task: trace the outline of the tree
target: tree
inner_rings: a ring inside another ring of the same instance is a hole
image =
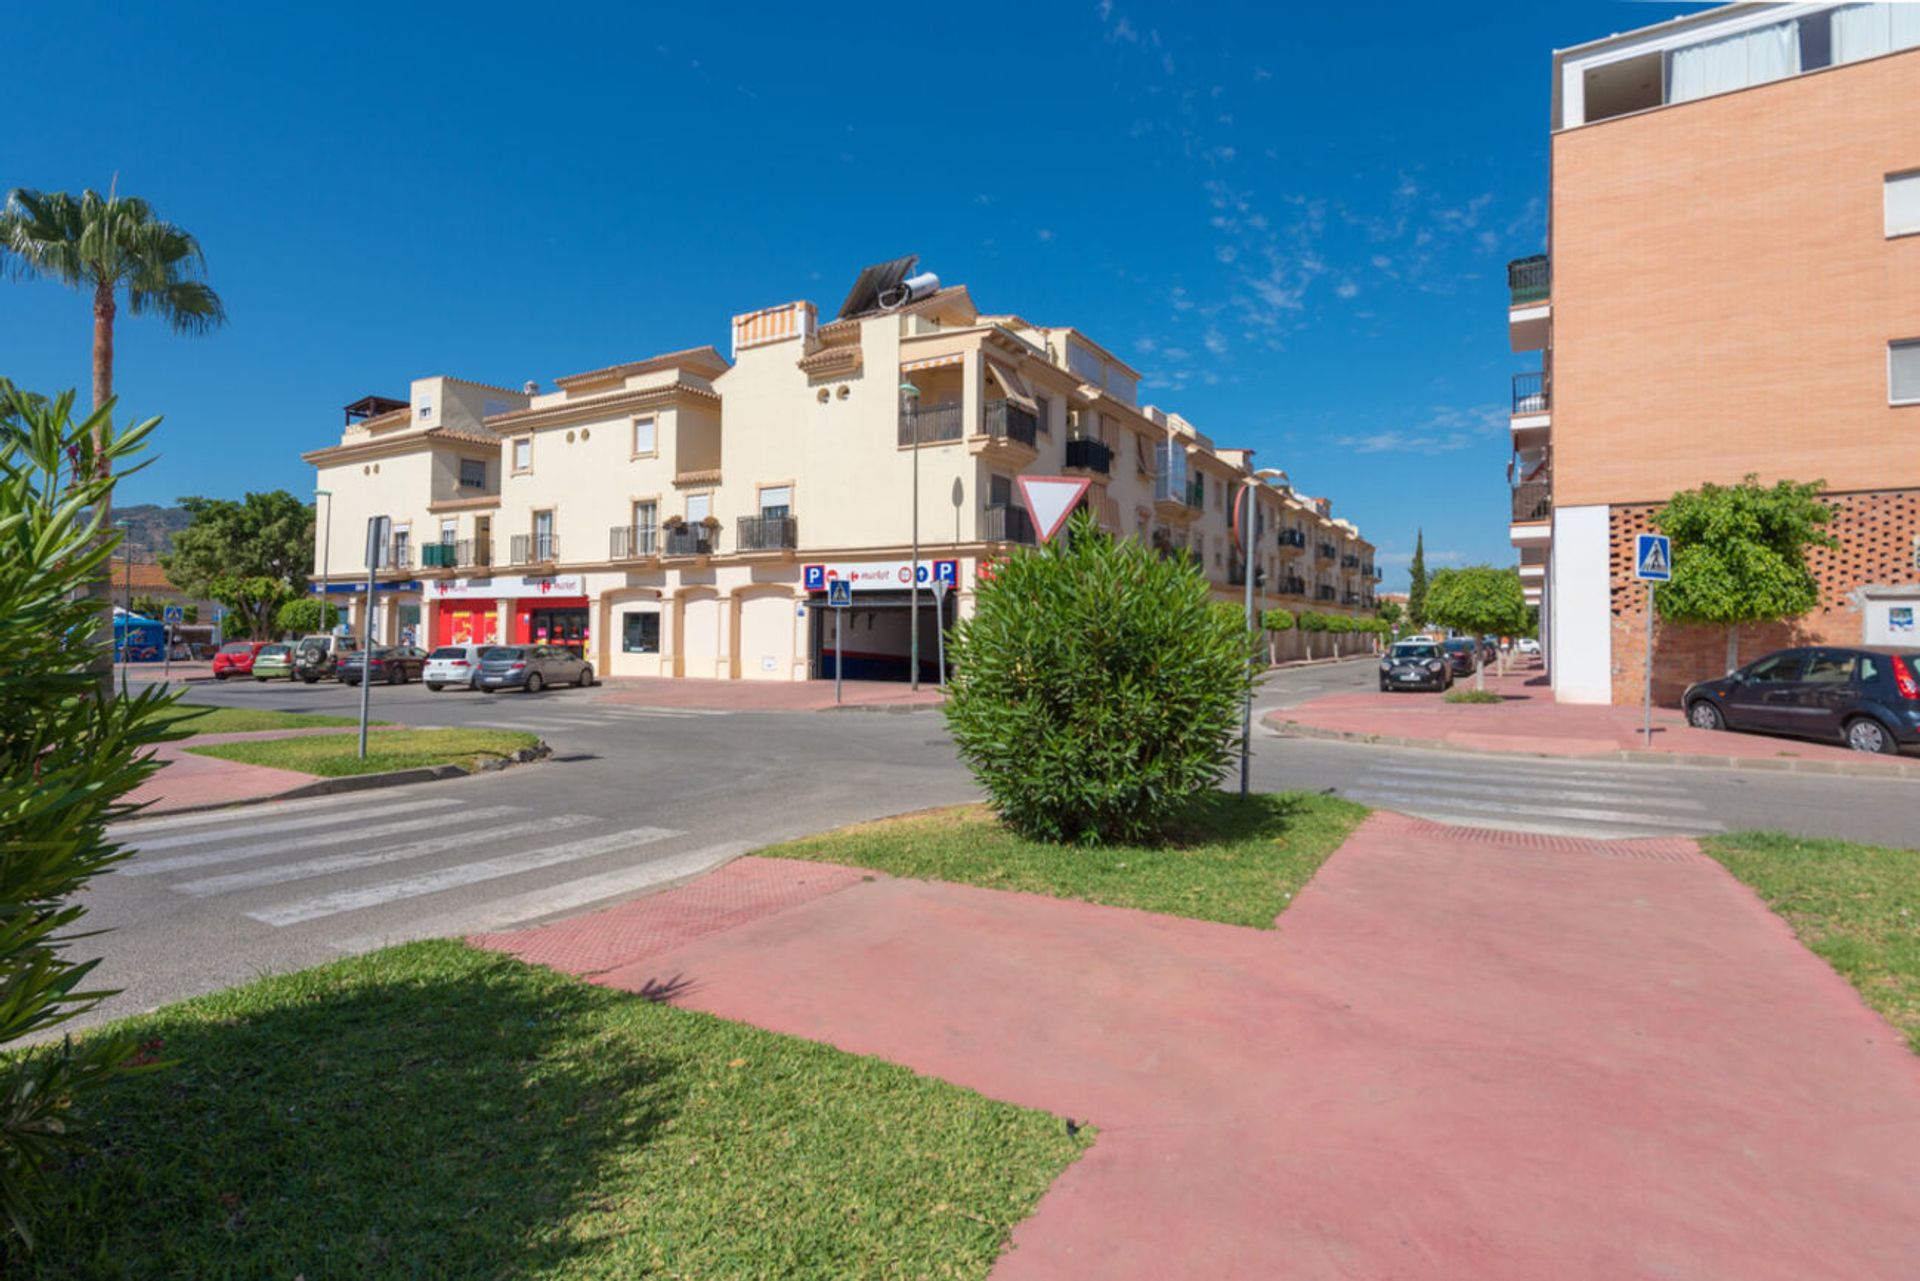
[[[278,608],[275,618],[275,627],[282,635],[303,636],[333,631],[336,625],[344,621],[344,615],[339,606],[312,596],[287,601]]]
[[[97,961],[75,957],[88,882],[133,852],[110,839],[108,826],[135,812],[123,798],[161,767],[150,749],[177,735],[161,715],[172,698],[155,687],[129,699],[102,692],[93,678],[95,604],[79,590],[99,575],[117,541],[104,521],[113,463],[133,457],[159,420],[115,430],[110,400],[78,424],[72,418],[73,391],[48,401],[10,390],[0,396],[0,617],[0,671],[31,676],[0,681],[0,917],[0,1048],[37,1040],[0,1056],[0,1213],[6,1230],[31,1249],[33,1224],[62,1166],[85,1155],[90,1098],[147,1052],[123,1034],[96,1032],[77,1042],[56,1036],[59,1027],[113,994],[85,987]]]
[[[1738,667],[1738,625],[1783,620],[1803,615],[1819,603],[1819,586],[1805,559],[1808,547],[1839,545],[1825,530],[1834,512],[1818,499],[1825,482],[1802,483],[1784,479],[1769,487],[1759,486],[1756,474],[1749,474],[1734,487],[1710,484],[1676,494],[1652,518],[1654,526],[1672,538],[1672,581],[1660,585],[1654,595],[1659,616],[1672,621],[1720,624],[1727,627],[1727,672]]]
[[[198,336],[225,322],[224,306],[215,292],[197,277],[205,271],[205,258],[196,239],[175,224],[156,218],[144,200],[86,190],[79,195],[18,188],[11,191],[0,213],[0,274],[51,279],[91,295],[93,319],[92,402],[96,412],[113,400],[114,325],[120,291],[124,290],[131,313],[156,315],[176,333]],[[111,603],[96,621],[102,633],[95,670],[104,690],[111,688]],[[103,448],[108,421],[100,421],[93,432],[96,464],[107,467],[111,453]],[[111,490],[102,493],[101,529],[110,529]],[[97,578],[86,589],[110,599],[110,585]]]
[[[1377,617],[1384,625],[1383,633],[1397,630],[1399,624],[1405,613],[1402,607],[1397,601],[1385,600],[1380,603],[1377,609]]]
[[[1296,621],[1294,615],[1289,611],[1277,608],[1264,611],[1261,615],[1262,630],[1270,635],[1285,632],[1293,629]],[[1276,658],[1275,644],[1269,641],[1269,666]]]
[[[173,551],[158,558],[172,581],[184,594],[216,600],[233,612],[229,635],[244,632],[254,639],[270,639],[279,606],[307,594],[314,536],[314,508],[284,489],[262,493],[247,493],[242,501],[194,497],[182,499],[180,505],[189,512],[191,524],[174,537]]]
[[[1410,584],[1405,617],[1410,627],[1417,629],[1427,622],[1428,579],[1425,564],[1423,530],[1418,530],[1416,537],[1416,549],[1410,565]]]
[[[1515,633],[1525,626],[1526,606],[1523,587],[1516,569],[1479,565],[1438,571],[1428,587],[1426,612],[1431,622],[1475,637]],[[1475,689],[1484,688],[1483,666],[1475,664]]]
[[[979,583],[974,614],[954,628],[947,652],[955,667],[944,712],[960,753],[1007,827],[1031,839],[1086,844],[1157,840],[1196,800],[1213,789],[1231,758],[1244,700],[1255,681],[1256,639],[1239,612],[1214,606],[1207,580],[1188,558],[1164,559],[1135,539],[1114,540],[1083,514],[1074,516],[1070,537],[1010,557]]]
[[[1309,659],[1314,658],[1311,636],[1328,631],[1328,616],[1312,611],[1305,611],[1298,616],[1296,627],[1307,635],[1305,646],[1305,656]]]

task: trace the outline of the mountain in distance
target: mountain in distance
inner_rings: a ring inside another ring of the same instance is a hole
[[[136,561],[150,560],[154,556],[170,551],[172,535],[189,526],[190,519],[185,509],[149,504],[114,507],[113,520],[127,522],[125,545],[133,551]]]

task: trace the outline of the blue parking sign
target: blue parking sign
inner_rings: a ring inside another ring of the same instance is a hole
[[[1671,580],[1671,552],[1670,539],[1665,535],[1643,533],[1637,536],[1635,560],[1635,577],[1643,581],[1664,582]]]

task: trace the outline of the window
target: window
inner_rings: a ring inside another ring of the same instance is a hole
[[[1920,338],[1889,343],[1888,351],[1889,402],[1895,404],[1920,404]]]
[[[704,521],[711,513],[711,494],[692,494],[687,497],[686,504],[685,518],[688,524],[697,525]]]
[[[543,561],[552,559],[554,554],[553,541],[553,514],[550,510],[533,513],[533,549],[532,553],[535,560]]]
[[[531,437],[523,437],[513,440],[512,447],[513,471],[518,472],[525,472],[531,470]]]
[[[1035,396],[1035,400],[1038,428],[1041,433],[1050,433],[1051,417],[1051,411],[1050,400],[1043,396]]]
[[[657,551],[658,505],[656,501],[648,500],[633,503],[632,510],[634,553],[641,555],[651,555]]]
[[[629,612],[623,616],[622,651],[629,653],[653,654],[659,652],[660,640],[660,615],[656,612]]]
[[[428,419],[431,414],[431,402],[423,402],[418,406],[417,415],[418,419],[423,421]]]
[[[1831,684],[1845,684],[1851,679],[1853,662],[1850,654],[1821,651],[1814,655],[1801,679],[1808,683]]]
[[[458,483],[461,488],[474,489],[484,489],[487,484],[487,465],[484,460],[472,459],[461,459],[459,465],[459,476]]]
[[[632,452],[634,456],[647,456],[657,454],[657,422],[654,417],[647,416],[633,418],[633,433]]]
[[[1831,13],[1831,57],[1834,64],[1843,64],[1920,45],[1920,6],[1885,2],[1843,5]]]
[[[1007,476],[994,474],[989,477],[988,507],[1006,507],[1012,504],[1012,482]]]
[[[457,539],[457,529],[458,523],[457,518],[442,519],[440,530],[440,541],[442,545],[454,543]]]
[[[1891,237],[1920,233],[1920,170],[1886,176],[1884,187],[1885,235]]]
[[[409,565],[410,543],[410,528],[403,526],[395,526],[392,531],[392,556],[391,563],[394,568],[405,568]]]
[[[761,489],[759,493],[760,515],[767,518],[782,518],[791,514],[791,486],[776,486]]]
[[[1792,682],[1798,679],[1804,656],[1804,652],[1790,651],[1763,659],[1748,669],[1745,678],[1748,683],[1760,684]]]

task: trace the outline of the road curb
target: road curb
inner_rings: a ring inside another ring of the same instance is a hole
[[[1891,779],[1920,779],[1920,764],[1863,760],[1857,763],[1785,757],[1745,757],[1673,752],[1640,752],[1623,749],[1576,755],[1492,749],[1440,740],[1336,730],[1306,725],[1271,714],[1263,718],[1264,726],[1281,736],[1528,759],[1586,762],[1613,762],[1652,766],[1676,765],[1700,768],[1777,772]]]
[[[919,703],[917,704],[852,704],[830,705],[814,709],[814,711],[831,713],[854,712],[896,714],[937,711],[944,707],[944,703]]]

